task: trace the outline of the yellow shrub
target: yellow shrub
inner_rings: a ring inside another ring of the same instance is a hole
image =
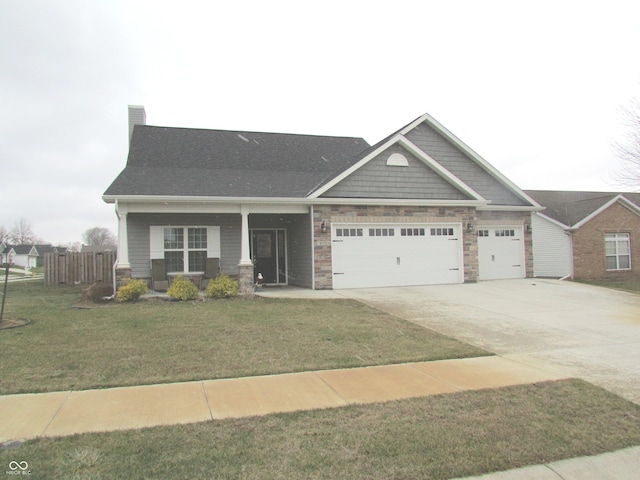
[[[172,281],[171,285],[167,291],[167,293],[171,298],[184,301],[196,299],[198,295],[198,289],[196,285],[189,280],[184,278],[181,274]]]
[[[143,294],[147,293],[148,289],[146,283],[142,280],[135,280],[130,278],[125,281],[124,285],[119,288],[116,295],[117,300],[121,302],[134,301],[138,299]]]

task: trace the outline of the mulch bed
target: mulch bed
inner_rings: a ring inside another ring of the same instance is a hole
[[[0,322],[0,330],[14,328],[24,326],[29,324],[31,320],[20,318],[3,318]]]

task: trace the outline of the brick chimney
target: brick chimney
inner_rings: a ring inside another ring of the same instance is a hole
[[[128,108],[129,134],[129,144],[131,143],[131,139],[134,127],[134,125],[146,125],[146,115],[145,111],[144,106],[129,105]]]

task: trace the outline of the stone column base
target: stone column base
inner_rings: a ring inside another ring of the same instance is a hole
[[[254,269],[253,265],[239,265],[239,275],[238,279],[239,283],[239,295],[244,296],[253,296],[255,288],[254,283]]]
[[[131,274],[132,270],[130,267],[120,268],[122,267],[116,267],[116,289],[118,289],[123,285],[125,281],[131,278]]]

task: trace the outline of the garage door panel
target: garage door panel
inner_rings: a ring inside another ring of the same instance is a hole
[[[347,230],[352,233],[354,225],[340,224],[332,228],[332,253],[334,289],[455,283],[463,283],[462,260],[462,244],[459,224],[431,225],[424,224],[412,225],[404,225],[366,224],[357,228],[362,228],[362,236],[339,237],[335,234],[338,229],[341,235]],[[431,235],[431,227],[440,229]]]
[[[524,243],[521,226],[510,226],[508,227],[478,227],[478,245],[479,279],[484,280],[519,278],[525,278],[524,251]]]

